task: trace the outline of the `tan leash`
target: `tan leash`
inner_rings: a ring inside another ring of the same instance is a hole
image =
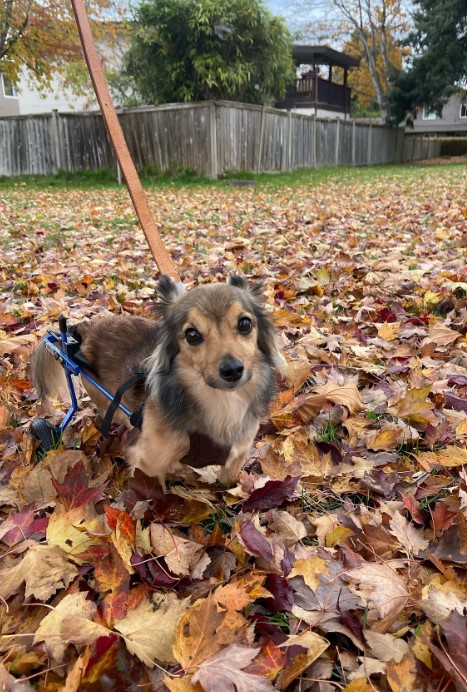
[[[95,45],[83,0],[72,0],[72,5],[85,58],[103,118],[134,207],[153,256],[160,271],[174,279],[177,284],[183,286],[174,264],[163,243],[155,222],[137,172],[132,160],[106,83],[102,67]]]

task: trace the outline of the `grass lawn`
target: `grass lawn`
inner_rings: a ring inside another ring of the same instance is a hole
[[[467,243],[467,164],[313,169],[289,174],[254,176],[255,185],[234,188],[231,178],[214,182],[185,175],[175,179],[145,177],[146,194],[166,244],[186,285],[222,280],[236,271],[263,282],[266,307],[271,311],[287,363],[278,394],[236,488],[229,492],[212,483],[209,471],[173,480],[165,497],[151,479],[130,476],[121,456],[122,429],[103,442],[93,410],[86,401],[66,432],[61,447],[36,465],[28,424],[37,415],[57,423],[64,408],[44,409],[30,383],[29,362],[33,345],[62,312],[75,322],[101,313],[148,314],[158,275],[125,189],[107,173],[0,180],[0,552],[0,610],[2,621],[3,674],[49,692],[80,678],[79,689],[98,689],[104,678],[114,689],[200,690],[196,671],[221,670],[225,686],[234,678],[246,689],[320,690],[313,680],[347,692],[461,689],[465,682],[465,591],[467,482]]]

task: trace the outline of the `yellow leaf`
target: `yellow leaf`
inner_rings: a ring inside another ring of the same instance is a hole
[[[314,632],[310,631],[306,631],[298,635],[289,635],[286,641],[280,647],[298,645],[307,649],[307,653],[296,655],[290,664],[279,673],[276,685],[280,690],[286,689],[291,682],[296,678],[328,648],[329,642],[325,639]]]
[[[134,609],[129,610],[125,617],[114,625],[115,629],[122,634],[128,651],[136,656],[147,666],[151,668],[155,666],[155,659],[167,663],[171,663],[175,661],[172,649],[175,639],[178,624],[188,607],[189,598],[179,600],[175,594],[169,593],[165,595],[154,593],[153,602],[143,601]]]
[[[447,468],[461,466],[467,464],[467,451],[464,447],[448,446],[436,453],[437,455],[436,463]]]
[[[293,568],[287,578],[290,579],[296,576],[302,576],[306,585],[313,591],[315,591],[319,585],[319,575],[324,574],[329,575],[329,571],[326,565],[326,561],[324,559],[317,557],[296,560],[293,564]]]
[[[440,301],[441,303],[442,297],[441,293],[428,290],[425,294],[423,298],[424,305],[427,307],[432,307],[438,305]]]
[[[325,543],[326,547],[330,548],[334,547],[342,541],[354,535],[354,532],[350,529],[343,526],[337,526],[334,528],[325,535]]]
[[[82,508],[68,511],[63,507],[58,504],[49,520],[46,535],[49,545],[56,545],[61,547],[64,552],[71,556],[76,563],[81,564],[82,560],[79,555],[86,552],[91,546],[99,542],[99,539],[89,536],[86,531],[82,531],[75,527],[85,518],[80,516]]]
[[[386,676],[392,692],[412,692],[419,688],[417,681],[416,661],[412,652],[408,651],[399,663],[392,660],[387,662]]]
[[[414,388],[408,391],[403,399],[389,409],[388,412],[395,413],[399,416],[414,422],[425,423],[430,423],[436,427],[438,424],[438,420],[434,415],[432,410],[435,405],[431,402],[426,400],[432,388],[432,383],[419,388]]]
[[[354,384],[347,384],[341,385],[335,382],[329,381],[325,385],[315,388],[315,390],[318,394],[323,396],[329,401],[336,404],[340,404],[349,409],[350,413],[357,413],[366,409],[359,392],[357,388]]]
[[[397,336],[399,329],[401,325],[401,322],[397,322],[389,323],[385,322],[378,330],[378,336],[383,339],[390,341],[394,340]]]

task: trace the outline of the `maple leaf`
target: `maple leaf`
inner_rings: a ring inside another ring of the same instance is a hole
[[[351,383],[343,384],[330,381],[319,387],[314,388],[318,395],[323,396],[329,401],[336,404],[340,404],[346,407],[352,413],[356,413],[365,410],[366,406],[361,399],[360,393],[355,385]]]
[[[307,535],[307,531],[302,521],[298,521],[290,512],[282,511],[274,509],[267,514],[269,527],[277,533],[282,539],[286,545],[293,546]]]
[[[418,530],[398,512],[395,512],[390,521],[390,531],[398,540],[403,547],[411,553],[417,555],[428,547],[430,541],[424,537],[422,530]]]
[[[346,576],[350,580],[349,587],[350,591],[359,596],[364,604],[368,607],[368,622],[377,624],[373,626],[373,631],[384,631],[404,608],[409,598],[407,586],[394,569],[393,571],[388,564],[366,563],[361,566],[347,571]]]
[[[56,508],[49,520],[46,533],[47,540],[50,545],[59,546],[64,552],[69,554],[78,565],[82,563],[85,555],[90,548],[99,542],[99,538],[90,535],[87,531],[83,507],[76,508],[68,511],[61,505],[57,504]]]
[[[251,644],[247,622],[240,613],[224,612],[218,608],[213,598],[209,597],[194,604],[192,608],[183,616],[178,625],[173,652],[175,658],[186,671],[193,671],[205,660],[219,651],[224,647],[233,644]]]
[[[411,389],[407,392],[406,396],[395,405],[391,406],[388,411],[413,422],[424,423],[430,423],[437,427],[439,420],[434,416],[433,411],[435,405],[427,400],[428,395],[432,389],[432,385],[430,384],[423,387]]]
[[[286,654],[270,639],[266,639],[262,646],[260,651],[246,670],[254,675],[265,677],[270,680],[274,680],[285,665],[287,660]]]
[[[176,575],[189,575],[195,568],[202,559],[202,554],[204,550],[204,546],[182,537],[173,532],[166,527],[160,524],[152,524],[150,528],[151,541],[155,552],[159,556],[163,556],[169,570]],[[206,562],[203,562],[203,566],[206,567]]]
[[[267,481],[264,486],[253,491],[250,495],[244,502],[244,510],[249,511],[254,509],[263,510],[278,507],[285,499],[290,498],[293,494],[299,481],[299,477],[293,478],[288,475],[283,481],[273,480]]]
[[[216,692],[220,689],[230,692],[271,692],[275,689],[269,681],[241,670],[248,666],[258,653],[259,649],[236,644],[232,644],[204,661],[192,677],[193,682],[200,682],[205,692]]]
[[[373,656],[378,659],[387,662],[393,660],[398,664],[409,650],[409,646],[403,639],[399,639],[388,633],[381,633],[370,630],[366,630],[364,634]]]
[[[48,652],[57,663],[62,663],[68,643],[72,642],[76,645],[85,645],[93,643],[100,637],[109,635],[109,630],[91,619],[96,614],[97,605],[87,599],[87,593],[79,592],[74,594],[66,595],[60,602],[41,622],[34,636],[34,643],[44,641]]]
[[[268,561],[272,561],[274,556],[273,548],[271,544],[261,531],[255,526],[252,520],[248,520],[241,527],[238,538],[249,554],[257,557],[261,556]]]
[[[285,690],[290,683],[295,679],[329,647],[329,643],[326,639],[311,631],[307,631],[301,634],[288,636],[286,641],[281,646],[281,648],[285,646],[289,647],[296,646],[303,647],[307,653],[298,653],[286,667],[279,673],[276,685],[281,690]]]
[[[79,507],[89,502],[100,499],[107,483],[101,485],[93,488],[88,488],[88,476],[85,467],[84,460],[81,459],[68,469],[63,483],[59,483],[53,476],[52,479],[53,484],[67,510]]]
[[[154,594],[152,604],[148,601],[143,601],[135,608],[129,611],[124,618],[116,622],[114,628],[123,635],[127,649],[134,654],[146,665],[151,668],[155,665],[156,660],[167,663],[175,661],[172,649],[174,643],[177,626],[180,620],[187,609],[189,598],[180,600],[173,594]]]
[[[293,563],[293,567],[287,578],[290,579],[297,576],[303,577],[305,584],[313,591],[315,592],[320,582],[319,575],[324,574],[329,575],[329,571],[325,560],[319,557],[313,557],[306,559],[299,559]]]
[[[4,564],[0,570],[0,595],[4,600],[19,592],[23,584],[25,585],[25,599],[32,597],[40,601],[47,601],[57,590],[67,587],[77,575],[77,568],[69,561],[65,552],[58,546],[32,543],[23,557],[19,557]]]

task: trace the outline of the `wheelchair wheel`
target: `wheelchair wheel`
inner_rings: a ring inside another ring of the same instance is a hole
[[[41,418],[37,418],[32,421],[30,427],[30,434],[36,439],[40,441],[40,445],[36,452],[37,457],[43,455],[48,451],[57,447],[59,442],[57,431],[51,423],[45,419]]]

